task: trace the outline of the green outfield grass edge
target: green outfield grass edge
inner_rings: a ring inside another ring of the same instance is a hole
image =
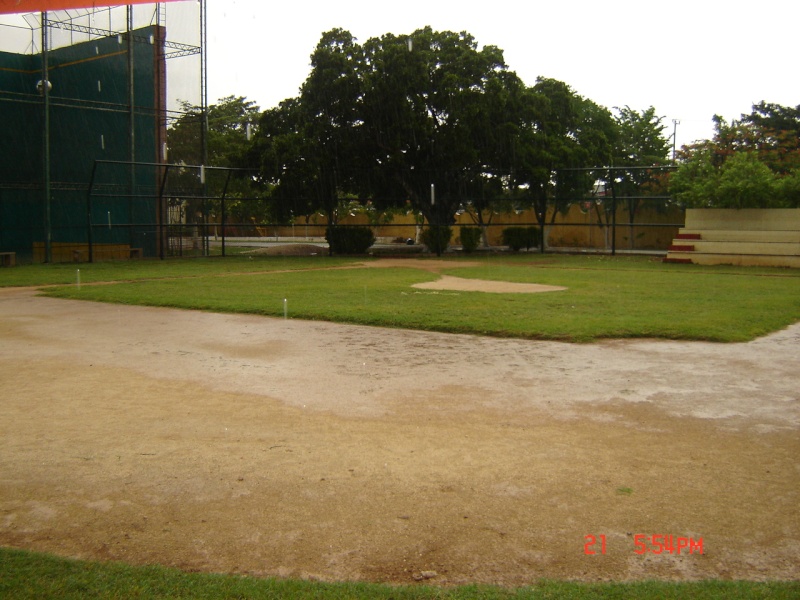
[[[186,573],[176,569],[157,566],[133,566],[115,562],[82,561],[23,550],[0,548],[0,597],[22,600],[123,599],[276,599],[281,598],[327,600],[364,599],[405,600],[465,600],[482,599],[513,600],[576,599],[596,598],[609,599],[668,599],[689,598],[704,600],[729,598],[748,599],[791,599],[800,596],[800,582],[699,581],[695,582],[646,581],[619,583],[587,583],[541,580],[528,587],[514,588],[483,586],[438,587],[429,585],[393,585],[353,582],[337,583],[216,574]]]
[[[363,266],[364,259],[284,259],[188,261],[191,265],[171,264],[166,267],[123,268],[120,272],[105,266],[89,281],[45,289],[44,293],[54,297],[313,320],[319,320],[376,326],[528,339],[586,342],[602,339],[645,338],[723,342],[744,342],[780,330],[800,320],[800,272],[786,269],[716,268],[664,264],[647,257],[520,256],[478,257],[465,266],[457,261],[436,263],[436,272],[420,268],[434,263],[412,258],[389,269]],[[414,284],[434,281],[442,274],[471,279],[543,284],[566,287],[566,291],[537,294],[523,294],[420,290]],[[90,286],[91,281],[118,281],[116,285]]]

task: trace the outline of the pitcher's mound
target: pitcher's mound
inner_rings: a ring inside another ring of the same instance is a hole
[[[568,289],[564,287],[535,284],[485,280],[467,279],[444,275],[439,280],[416,284],[411,287],[422,289],[475,292],[500,293],[535,293],[561,291]]]

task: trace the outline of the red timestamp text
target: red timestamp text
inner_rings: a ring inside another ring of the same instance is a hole
[[[659,534],[649,535],[637,534],[633,536],[635,553],[640,555],[649,553],[656,554],[703,554],[703,537],[697,538]],[[597,536],[589,534],[584,536],[584,555],[606,554],[606,536],[601,534]]]

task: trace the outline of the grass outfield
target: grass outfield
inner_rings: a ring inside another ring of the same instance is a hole
[[[121,564],[78,561],[18,550],[0,549],[0,597],[22,600],[33,599],[83,600],[92,598],[133,600],[138,599],[181,598],[204,599],[268,599],[289,598],[293,599],[338,600],[364,598],[392,600],[526,600],[598,598],[609,599],[668,599],[691,598],[698,600],[725,599],[791,599],[800,596],[800,582],[766,582],[716,581],[672,583],[654,581],[592,584],[544,581],[533,587],[510,589],[485,586],[442,588],[427,586],[395,586],[361,583],[327,583],[291,580],[261,579],[228,575],[192,574],[156,566],[140,567]]]
[[[329,321],[471,334],[582,342],[606,338],[655,338],[743,343],[800,321],[800,271],[785,269],[718,267],[665,264],[655,258],[533,255],[488,255],[470,260],[477,266],[442,268],[439,272],[465,278],[565,286],[567,291],[532,294],[506,294],[421,290],[411,285],[437,279],[439,274],[414,267],[425,264],[425,259],[408,259],[408,268],[366,268],[363,259],[316,257],[270,257],[105,263],[80,266],[81,287],[77,285],[76,265],[18,267],[0,272],[0,285],[36,285],[66,283],[71,285],[48,288],[45,293],[54,297],[274,316]],[[106,281],[120,282],[112,286],[92,286],[84,284]]]
[[[77,283],[79,275],[81,283],[90,283],[167,278],[184,278],[188,277],[288,270],[297,270],[346,265],[362,262],[351,258],[328,257],[245,257],[240,257],[155,260],[133,260],[75,264],[71,263],[23,265],[12,268],[0,268],[0,287],[17,286],[39,286]]]

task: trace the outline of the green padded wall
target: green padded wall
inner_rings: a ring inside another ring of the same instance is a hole
[[[88,239],[87,208],[87,190],[95,160],[131,161],[131,121],[127,41],[125,36],[112,36],[50,51],[48,55],[49,76],[52,86],[50,94],[51,228],[53,242],[86,243]],[[44,159],[44,102],[36,87],[42,76],[42,56],[0,53],[0,242],[0,251],[16,251],[21,262],[33,257],[33,243],[45,241]],[[157,238],[155,227],[157,219],[156,174],[155,169],[139,167],[100,169],[97,176],[100,183],[113,184],[118,196],[93,199],[92,237],[95,243],[118,243],[143,248],[145,255],[155,255]],[[134,94],[133,129],[135,158],[137,162],[159,163],[159,145],[164,124],[162,79],[163,57],[157,46],[163,30],[154,26],[135,30],[133,52]]]

